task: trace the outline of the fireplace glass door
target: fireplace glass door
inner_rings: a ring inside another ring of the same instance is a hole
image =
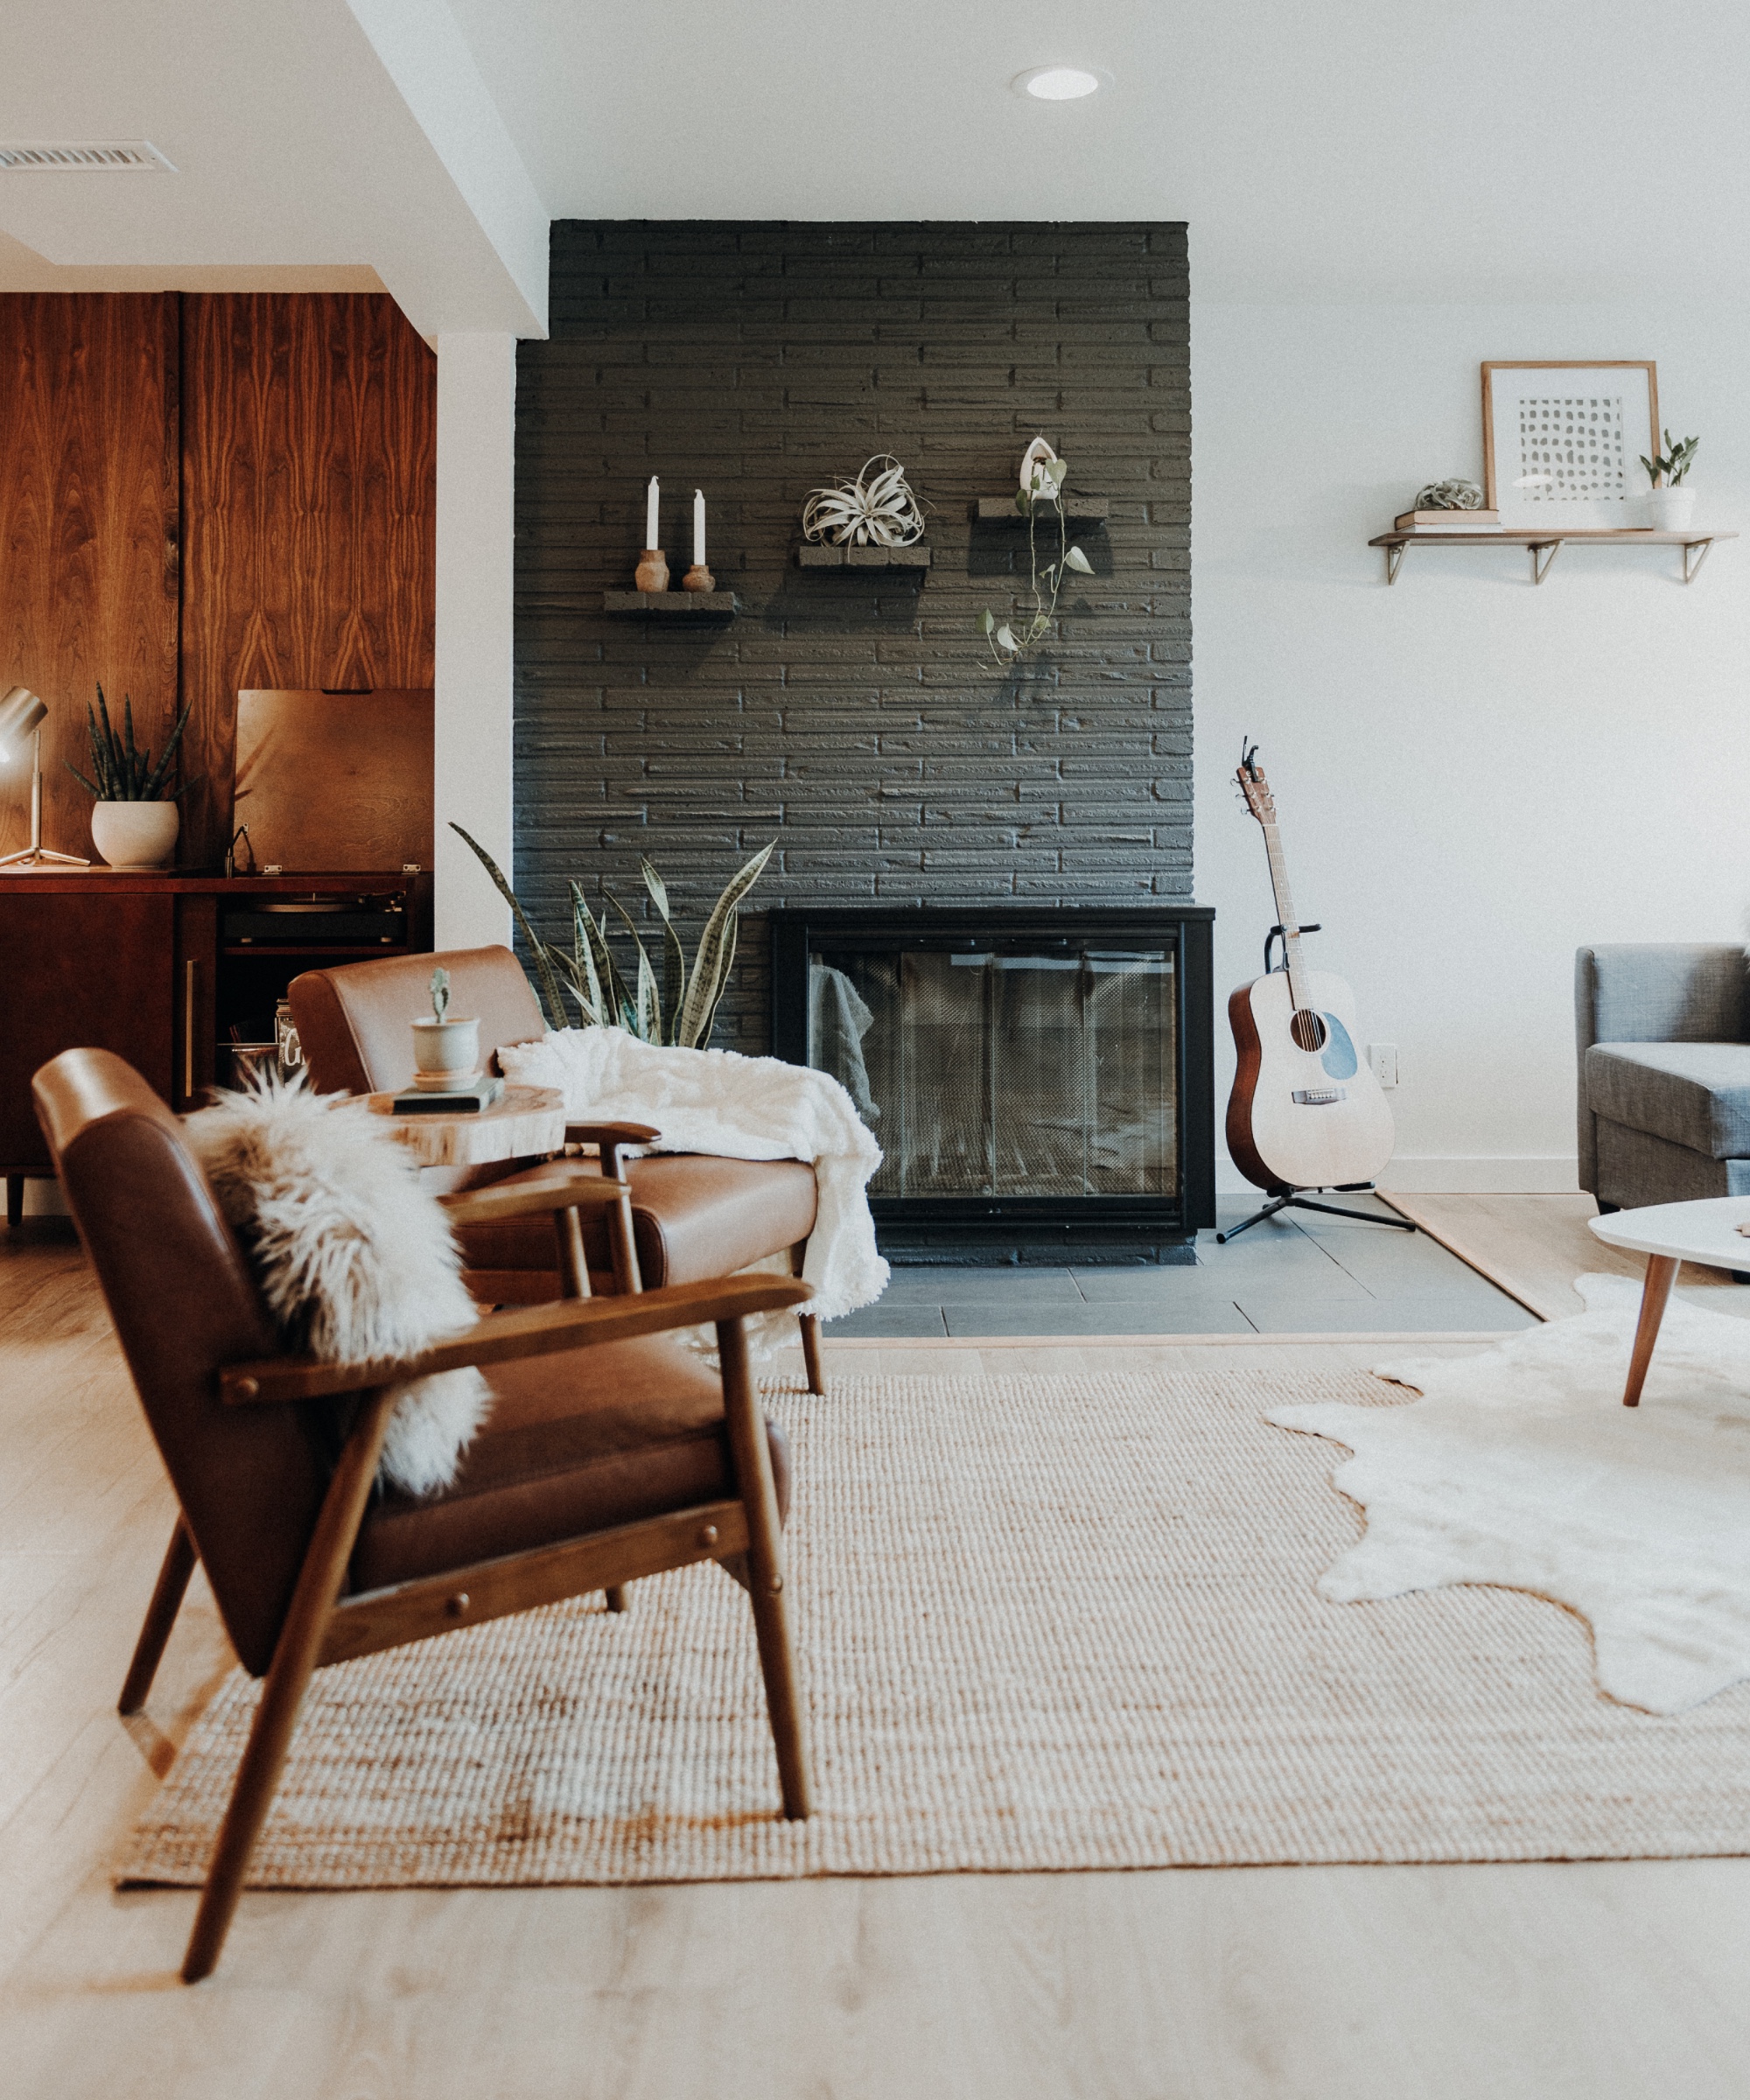
[[[895,944],[886,948],[811,947],[808,960],[808,1063],[840,1079],[882,1145],[886,1159],[870,1194],[887,1197],[1177,1197],[1179,1191],[1175,952],[1171,944],[1133,948],[1059,942],[951,949]]]

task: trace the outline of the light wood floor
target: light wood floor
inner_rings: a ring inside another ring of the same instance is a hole
[[[1740,2100],[1750,2081],[1750,1862],[1211,1871],[573,1890],[247,1896],[219,1977],[191,1992],[173,1980],[193,1896],[110,1889],[104,1863],[230,1658],[198,1576],[144,1725],[122,1726],[112,1704],[172,1516],[167,1489],[78,1254],[66,1244],[18,1235],[0,1247],[0,2092],[20,2100],[1012,2100],[1068,2096],[1130,2100]],[[1558,1294],[1578,1267],[1600,1265],[1542,1199],[1493,1199],[1490,1230]],[[830,1348],[830,1368],[977,1373],[977,1349]],[[1365,1363],[1379,1343],[1261,1343],[1221,1348],[1221,1366]],[[1096,1344],[1002,1351],[1000,1368],[1072,1368]],[[1177,1368],[1216,1359],[1177,1343],[1102,1356]]]

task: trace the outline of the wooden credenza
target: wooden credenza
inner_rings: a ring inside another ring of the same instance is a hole
[[[178,1112],[198,1105],[206,1088],[231,1077],[226,1054],[231,1043],[270,1040],[273,1009],[292,978],[306,970],[431,948],[431,877],[429,872],[230,878],[98,871],[0,874],[0,1172],[5,1174],[9,1223],[21,1216],[24,1179],[53,1172],[29,1093],[32,1074],[65,1048],[104,1047],[128,1060]]]

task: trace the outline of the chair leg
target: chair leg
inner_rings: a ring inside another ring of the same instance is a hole
[[[370,1494],[396,1392],[387,1387],[363,1396],[360,1414],[331,1481],[298,1578],[218,1839],[180,1973],[191,1984],[210,1974],[219,1960],[254,1850],[284,1767],[299,1712]]]
[[[626,1585],[610,1586],[605,1592],[607,1612],[612,1613],[624,1613],[628,1607],[628,1593]]]
[[[199,1558],[184,1519],[178,1514],[118,1702],[118,1712],[123,1715],[136,1715],[144,1707]]]
[[[798,1314],[808,1390],[815,1396],[823,1396],[826,1391],[821,1351],[821,1324],[817,1316],[801,1310]],[[789,1251],[793,1275],[800,1278],[803,1273],[807,1245],[806,1240],[793,1246]]]
[[[805,1819],[811,1814],[811,1788],[785,1580],[781,1535],[769,1449],[749,1369],[746,1335],[739,1319],[717,1324],[728,1430],[737,1478],[749,1526],[750,1594],[780,1774],[784,1816],[793,1820]]]
[[[822,1396],[826,1391],[821,1351],[821,1324],[817,1316],[804,1312],[798,1314],[809,1393]]]

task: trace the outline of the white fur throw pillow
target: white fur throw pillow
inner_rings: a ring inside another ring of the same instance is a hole
[[[225,1215],[245,1247],[261,1291],[287,1346],[328,1362],[365,1362],[405,1355],[466,1328],[479,1315],[460,1276],[460,1258],[442,1208],[420,1185],[414,1159],[361,1102],[265,1078],[249,1089],[220,1094],[215,1105],[185,1117],[184,1128]],[[416,1495],[446,1487],[490,1406],[491,1392],[478,1370],[463,1369],[406,1383],[391,1417],[380,1466],[380,1479]]]

